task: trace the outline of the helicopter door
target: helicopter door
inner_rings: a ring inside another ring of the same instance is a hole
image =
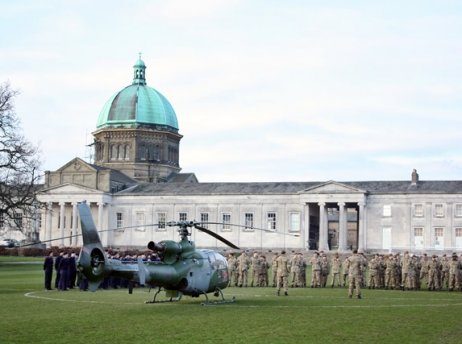
[[[214,257],[209,254],[205,252],[201,252],[201,258],[194,258],[193,261],[195,263],[191,268],[188,273],[188,289],[192,291],[196,290],[200,290],[207,293],[213,269],[211,269],[212,263],[215,259]]]

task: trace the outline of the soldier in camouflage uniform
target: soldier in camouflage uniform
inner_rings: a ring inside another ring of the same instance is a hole
[[[420,284],[422,285],[424,282],[428,284],[428,266],[429,260],[427,254],[428,253],[424,253],[420,261],[421,268],[420,271],[420,275],[419,280],[420,278]]]
[[[291,268],[291,281],[292,281],[291,285],[292,289],[294,287],[298,287],[298,283],[299,267],[299,257],[297,253],[294,253],[291,258],[290,262]]]
[[[456,290],[460,290],[460,275],[462,268],[462,264],[458,259],[457,254],[454,253],[450,262],[449,263],[449,275],[448,290],[451,291]]]
[[[411,290],[416,290],[417,288],[416,278],[417,274],[417,257],[414,255],[412,255],[409,261],[408,270],[408,284],[406,285],[406,289]]]
[[[369,274],[368,288],[370,289],[374,289],[378,287],[378,266],[377,255],[370,260],[368,264]]]
[[[329,275],[329,262],[326,254],[324,252],[321,257],[321,285],[322,287],[326,287],[328,275]]]
[[[310,261],[312,269],[311,289],[312,288],[316,288],[321,286],[321,265],[319,255],[318,251],[317,253],[316,251]]]
[[[277,294],[279,297],[281,288],[284,288],[284,295],[288,296],[288,278],[290,270],[290,266],[289,261],[285,254],[285,253],[284,249],[279,256],[276,261],[277,269]]]
[[[396,262],[394,257],[391,253],[385,263],[385,289],[395,289],[396,287],[396,282],[395,278],[396,274]]]
[[[267,287],[268,285],[268,273],[269,265],[264,255],[260,255],[258,265],[258,277],[257,286],[260,287]]]
[[[250,266],[252,270],[251,278],[250,287],[256,286],[257,285],[259,266],[258,268],[259,261],[258,254],[259,253],[255,252],[250,259]]]
[[[428,264],[428,290],[438,290],[440,289],[439,282],[440,264],[436,255],[432,255],[432,259]]]
[[[245,251],[243,251],[239,257],[238,261],[239,280],[238,285],[240,287],[247,287],[248,279],[248,273],[250,261]]]
[[[445,253],[443,256],[440,263],[441,263],[440,285],[441,288],[445,287],[448,288],[449,283],[449,261]]]
[[[348,278],[349,276],[349,284],[348,297],[352,299],[353,291],[355,289],[357,298],[360,299],[362,298],[361,294],[362,274],[362,268],[364,264],[363,259],[358,253],[355,248],[352,255],[347,258],[347,265],[349,273]]]
[[[343,269],[343,277],[342,279],[343,283],[343,287],[347,286],[348,272],[348,256],[344,261],[342,265]]]
[[[298,261],[299,267],[298,282],[299,287],[306,287],[306,263],[304,257],[302,253],[298,253],[299,257]]]
[[[276,261],[278,257],[278,255],[279,254],[275,253],[272,258],[272,263],[271,267],[272,269],[272,275],[273,287],[276,287],[277,283],[277,265]]]
[[[408,251],[406,251],[401,262],[401,272],[402,276],[401,281],[401,289],[403,289],[409,285],[408,277],[410,258],[410,256]]]
[[[333,257],[331,263],[332,276],[332,280],[331,287],[332,287],[332,289],[337,282],[338,287],[341,287],[340,275],[341,267],[341,261],[337,252]]]
[[[238,282],[237,269],[237,260],[234,255],[234,253],[230,253],[227,260],[228,264],[229,280],[229,286],[237,286]]]

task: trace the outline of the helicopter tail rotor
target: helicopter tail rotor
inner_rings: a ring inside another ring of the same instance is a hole
[[[77,265],[79,270],[85,275],[89,282],[89,288],[91,291],[95,291],[106,276],[110,275],[110,270],[107,264],[107,259],[97,231],[91,215],[90,209],[86,202],[79,203],[79,209],[83,241],[83,245],[79,257]]]

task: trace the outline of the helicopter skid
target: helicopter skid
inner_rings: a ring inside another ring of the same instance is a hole
[[[177,302],[181,300],[183,294],[179,292],[174,295],[176,296],[170,295],[170,298],[166,300],[156,300],[157,295],[163,290],[163,288],[159,288],[155,294],[153,300],[151,301],[145,301],[146,304],[163,303],[173,302]],[[167,294],[170,291],[166,291]],[[169,296],[168,294],[167,296]]]

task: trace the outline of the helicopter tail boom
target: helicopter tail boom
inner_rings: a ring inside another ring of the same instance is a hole
[[[104,278],[111,273],[111,268],[110,264],[107,264],[107,259],[97,231],[91,215],[90,209],[86,202],[79,203],[79,210],[83,241],[83,245],[79,257],[77,267],[85,276],[89,282],[89,288],[92,292],[96,290]]]

